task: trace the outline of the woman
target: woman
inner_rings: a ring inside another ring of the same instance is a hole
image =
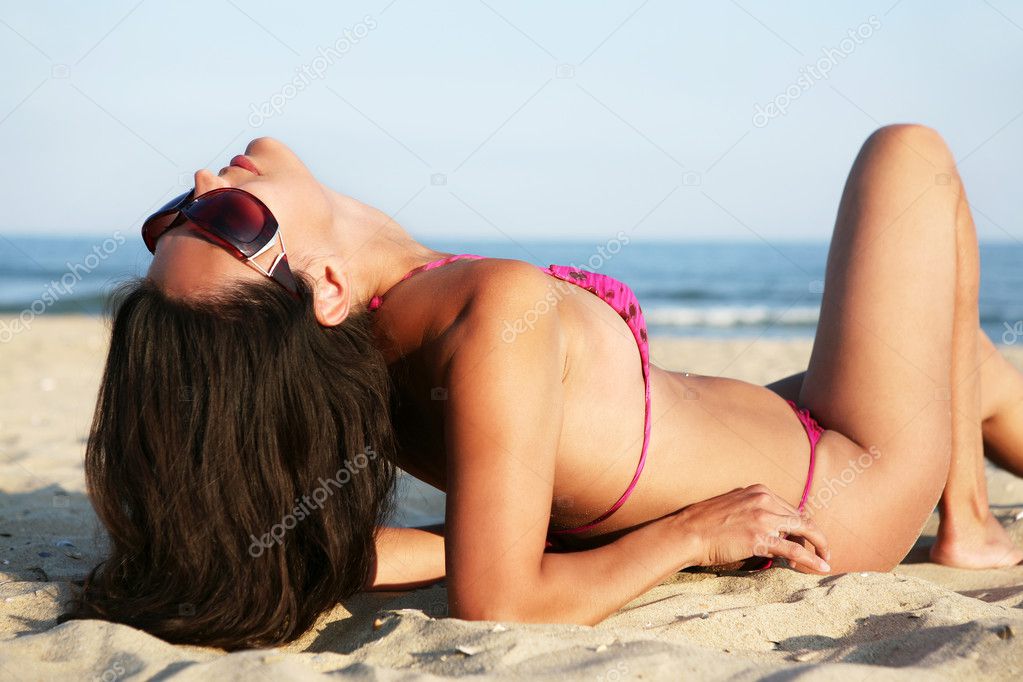
[[[595,623],[679,569],[765,557],[814,573],[891,569],[905,556],[937,503],[942,521],[932,558],[954,566],[1005,566],[1023,558],[987,507],[983,455],[1023,476],[1023,377],[1003,359],[977,325],[978,254],[974,227],[951,154],[937,133],[919,125],[884,127],[869,138],[851,169],[830,247],[820,322],[807,371],[767,387],[649,366],[643,315],[627,286],[596,273],[430,250],[379,211],[320,185],[292,152],[272,139],[257,139],[221,173],[196,172],[194,195],[180,198],[146,222],[144,234],[155,256],[147,277],[122,290],[85,466],[93,502],[111,537],[111,557],[91,574],[73,616],[99,616],[141,627],[169,640],[235,647],[271,644],[295,638],[326,608],[361,588],[411,588],[446,577],[450,614],[460,618]],[[395,464],[448,493],[444,529],[379,529],[387,514]]]

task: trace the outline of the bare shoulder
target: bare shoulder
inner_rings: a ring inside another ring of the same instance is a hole
[[[522,353],[546,351],[561,347],[560,338],[561,333],[557,308],[549,302],[552,292],[551,278],[536,266],[522,261],[502,259],[485,259],[473,263],[467,278],[468,287],[461,312],[456,322],[448,330],[449,342],[463,354],[471,350],[490,354],[500,346],[517,345]]]
[[[473,262],[473,275],[472,275],[474,294],[471,304],[485,309],[510,304],[520,304],[535,298],[537,294],[543,294],[549,286],[549,277],[537,266],[519,260],[488,258]]]
[[[387,305],[381,306],[375,317],[379,332],[386,341],[389,357],[398,358],[410,353],[418,353],[434,367],[444,364],[454,350],[470,337],[475,338],[482,334],[500,337],[505,319],[512,324],[543,296],[550,279],[540,268],[525,262],[507,259],[485,258],[477,260],[465,260],[443,267],[432,269],[393,286],[386,294]]]

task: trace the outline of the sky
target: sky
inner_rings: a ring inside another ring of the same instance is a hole
[[[1019,159],[1023,146],[1023,4],[1004,0],[844,2],[676,2],[665,0],[534,2],[487,0],[274,3],[248,0],[0,3],[0,140],[1,234],[134,234],[145,214],[189,187],[196,168],[219,169],[252,138],[269,134],[292,146],[323,183],[390,213],[419,239],[599,239],[624,231],[638,239],[828,240],[846,174],[860,144],[880,124],[919,121],[942,132],[960,163],[981,239],[1023,241],[1023,197]]]

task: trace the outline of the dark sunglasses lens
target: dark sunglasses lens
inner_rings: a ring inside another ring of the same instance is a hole
[[[171,210],[176,210],[186,203],[193,196],[194,189],[186,192],[172,199],[152,215],[154,215]]]
[[[155,251],[156,240],[168,229],[174,226],[172,222],[180,218],[179,209],[191,200],[194,190],[190,190],[178,196],[168,202],[162,207],[147,218],[143,224],[142,233],[146,244],[151,252]]]
[[[186,210],[189,219],[209,229],[214,229],[226,238],[245,245],[257,240],[267,227],[269,216],[263,206],[249,195],[239,191],[228,191],[203,196]]]
[[[187,192],[176,197],[168,202],[157,211],[150,215],[144,223],[144,229],[162,228],[169,224],[174,214],[185,204],[192,198],[193,190]]]

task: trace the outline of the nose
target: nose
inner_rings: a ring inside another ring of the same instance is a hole
[[[194,177],[195,196],[199,196],[211,190],[230,186],[225,178],[215,175],[207,169],[201,169],[195,172]]]

